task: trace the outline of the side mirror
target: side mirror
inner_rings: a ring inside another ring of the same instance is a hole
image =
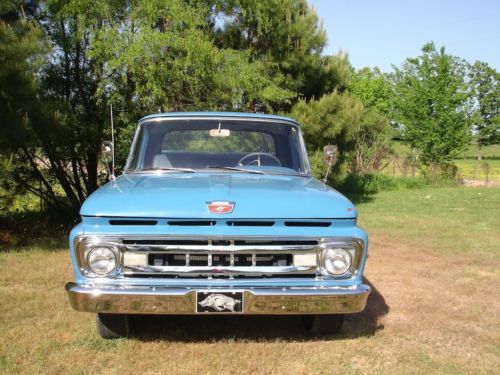
[[[324,160],[325,164],[329,167],[333,166],[336,163],[337,159],[338,149],[337,145],[328,145],[324,147]]]
[[[115,174],[114,176],[115,171],[114,158],[114,146],[113,142],[109,141],[105,141],[102,143],[101,152],[101,157],[102,161],[106,164],[106,166],[108,173],[109,178],[113,181],[115,180]],[[110,169],[110,165],[111,163],[111,167]]]
[[[323,158],[325,163],[327,166],[327,171],[323,179],[322,178],[322,182],[326,184],[328,180],[328,176],[330,172],[332,166],[336,163],[337,159],[338,149],[337,145],[328,145],[324,147],[324,154]]]
[[[113,143],[109,141],[105,141],[102,143],[101,152],[101,158],[104,163],[110,163],[113,161],[113,157],[114,151]]]

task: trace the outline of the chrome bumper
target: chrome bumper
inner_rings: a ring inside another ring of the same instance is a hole
[[[215,292],[234,291],[230,289],[204,288],[156,287],[104,285],[92,285],[68,283],[66,288],[72,307],[76,310],[80,311],[104,313],[143,314],[196,314],[196,292],[204,291]],[[296,288],[261,287],[257,288],[239,288],[233,290],[244,292],[243,314],[317,314],[354,313],[362,311],[365,307],[370,290],[369,285],[361,285],[345,287],[306,288],[304,287]]]

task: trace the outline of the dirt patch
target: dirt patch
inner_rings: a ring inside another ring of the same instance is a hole
[[[463,179],[462,181],[461,179],[461,184],[466,187],[500,187],[500,181],[496,180],[492,180],[488,181],[484,180],[475,180]]]
[[[398,352],[418,349],[431,356],[449,357],[453,352],[458,357],[452,362],[459,363],[459,358],[473,358],[479,362],[500,363],[499,357],[495,354],[500,340],[500,290],[491,287],[498,284],[500,280],[499,262],[483,261],[465,256],[448,256],[440,254],[438,249],[422,248],[420,244],[396,243],[382,233],[371,233],[371,250],[366,275],[376,286],[391,310],[379,320],[386,333],[400,338],[405,337],[405,343],[400,347],[390,349]]]

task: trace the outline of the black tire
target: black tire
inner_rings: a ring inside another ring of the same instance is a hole
[[[103,314],[101,313],[96,316],[97,329],[100,336],[105,339],[113,339],[124,338],[128,337],[130,332],[129,323],[129,316],[125,314]]]
[[[318,334],[335,334],[339,332],[342,326],[344,319],[344,314],[319,314],[317,315],[306,315],[302,316],[304,325],[311,333]]]

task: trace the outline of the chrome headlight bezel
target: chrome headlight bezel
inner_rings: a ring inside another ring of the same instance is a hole
[[[347,279],[356,277],[360,269],[362,259],[364,250],[364,244],[363,240],[355,238],[342,239],[326,238],[321,240],[319,246],[318,259],[319,271],[322,276],[337,279]],[[334,249],[341,249],[349,253],[351,261],[350,267],[345,272],[340,274],[336,274],[329,271],[325,262],[325,256],[327,255],[328,251]]]
[[[81,238],[75,241],[75,252],[80,271],[85,277],[96,278],[102,278],[115,277],[120,274],[123,266],[123,252],[116,243],[109,240],[105,241],[101,239],[90,237],[85,238]],[[93,271],[89,263],[89,258],[92,252],[99,248],[105,248],[111,251],[114,255],[116,263],[114,268],[109,273],[98,273]]]
[[[118,257],[117,253],[114,248],[102,246],[97,246],[89,250],[87,256],[87,264],[90,271],[97,275],[105,276],[114,272],[118,265]],[[98,263],[102,263],[103,269],[100,269],[100,264]]]

